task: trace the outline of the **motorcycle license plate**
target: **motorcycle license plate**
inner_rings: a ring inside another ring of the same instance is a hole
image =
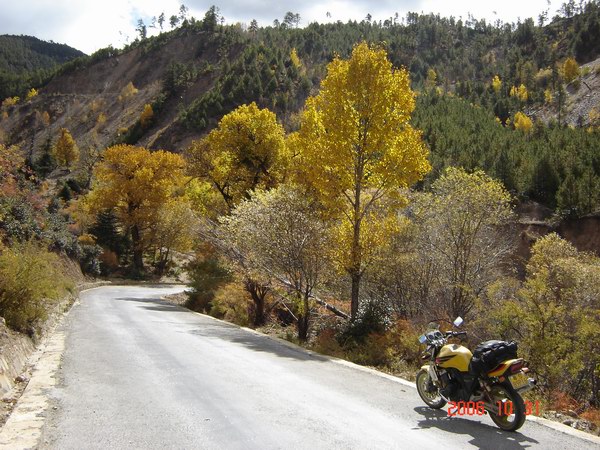
[[[522,387],[528,384],[528,378],[526,374],[523,373],[519,373],[509,378],[513,388],[517,389]]]

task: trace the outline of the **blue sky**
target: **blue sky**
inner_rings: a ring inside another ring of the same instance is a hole
[[[17,1],[1,0],[0,5],[0,34],[25,34],[70,45],[85,52],[90,53],[110,44],[118,48],[136,37],[135,24],[140,17],[149,22],[150,18],[164,12],[167,17],[177,13],[182,2],[178,0],[22,0]],[[555,0],[549,5],[548,0],[507,0],[500,2],[469,0],[386,0],[375,2],[364,0],[345,0],[303,1],[294,6],[275,0],[223,0],[219,1],[185,0],[184,4],[188,7],[192,16],[200,19],[213,3],[218,6],[227,23],[248,23],[254,18],[262,25],[271,25],[274,19],[281,20],[287,11],[301,14],[301,27],[313,21],[362,20],[369,14],[376,20],[384,20],[393,16],[397,12],[400,17],[405,17],[407,12],[437,13],[441,15],[467,18],[468,12],[477,18],[484,18],[489,21],[515,22],[530,17],[536,19],[541,11],[549,10],[551,18],[561,3]]]

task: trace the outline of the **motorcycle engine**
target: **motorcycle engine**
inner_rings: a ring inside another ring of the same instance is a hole
[[[453,401],[459,401],[463,398],[461,386],[458,380],[454,379],[450,373],[446,371],[440,374],[440,380],[442,387],[440,390],[440,392],[444,397]]]

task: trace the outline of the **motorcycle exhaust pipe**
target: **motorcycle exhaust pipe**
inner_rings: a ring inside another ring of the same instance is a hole
[[[516,391],[520,394],[528,391],[532,389],[536,386],[537,382],[535,379],[531,378],[529,378],[527,384],[516,389]]]

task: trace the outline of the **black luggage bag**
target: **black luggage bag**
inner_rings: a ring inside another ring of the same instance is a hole
[[[517,358],[517,343],[513,341],[509,342],[497,340],[491,340],[480,343],[475,349],[470,363],[469,370],[473,375],[480,375],[489,372],[505,360]]]

